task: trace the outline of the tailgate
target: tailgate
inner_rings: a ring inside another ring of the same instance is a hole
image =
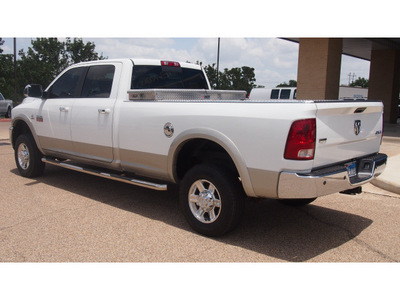
[[[382,117],[383,105],[381,102],[367,101],[348,101],[350,102],[336,101],[332,102],[326,101],[316,101],[317,111],[316,118],[317,116],[316,124],[317,132],[315,157],[314,162],[314,168],[339,162],[379,152],[381,142],[383,122],[383,115]]]

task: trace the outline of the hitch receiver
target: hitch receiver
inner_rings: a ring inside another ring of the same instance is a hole
[[[343,191],[339,192],[342,194],[346,194],[351,195],[361,194],[362,192],[362,187],[360,186],[352,189],[350,189]]]

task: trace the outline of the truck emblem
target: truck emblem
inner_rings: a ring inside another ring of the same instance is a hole
[[[361,120],[356,120],[354,123],[354,131],[355,135],[359,135],[359,134],[361,130]]]
[[[172,137],[174,133],[174,129],[173,125],[169,122],[167,122],[164,126],[164,134],[168,137]]]

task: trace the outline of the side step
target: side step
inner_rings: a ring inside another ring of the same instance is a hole
[[[109,173],[98,171],[84,167],[79,166],[73,164],[69,162],[63,162],[47,157],[42,158],[43,162],[76,171],[105,178],[138,186],[155,190],[162,191],[167,191],[167,184],[159,184],[127,177],[116,174]]]

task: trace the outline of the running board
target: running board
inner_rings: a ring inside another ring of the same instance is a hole
[[[71,163],[66,162],[62,162],[57,160],[45,157],[41,160],[46,163],[62,167],[68,169],[84,173],[117,181],[127,183],[133,185],[151,189],[161,191],[167,191],[167,184],[159,184],[122,176],[115,174],[97,171],[88,168],[75,165]]]

